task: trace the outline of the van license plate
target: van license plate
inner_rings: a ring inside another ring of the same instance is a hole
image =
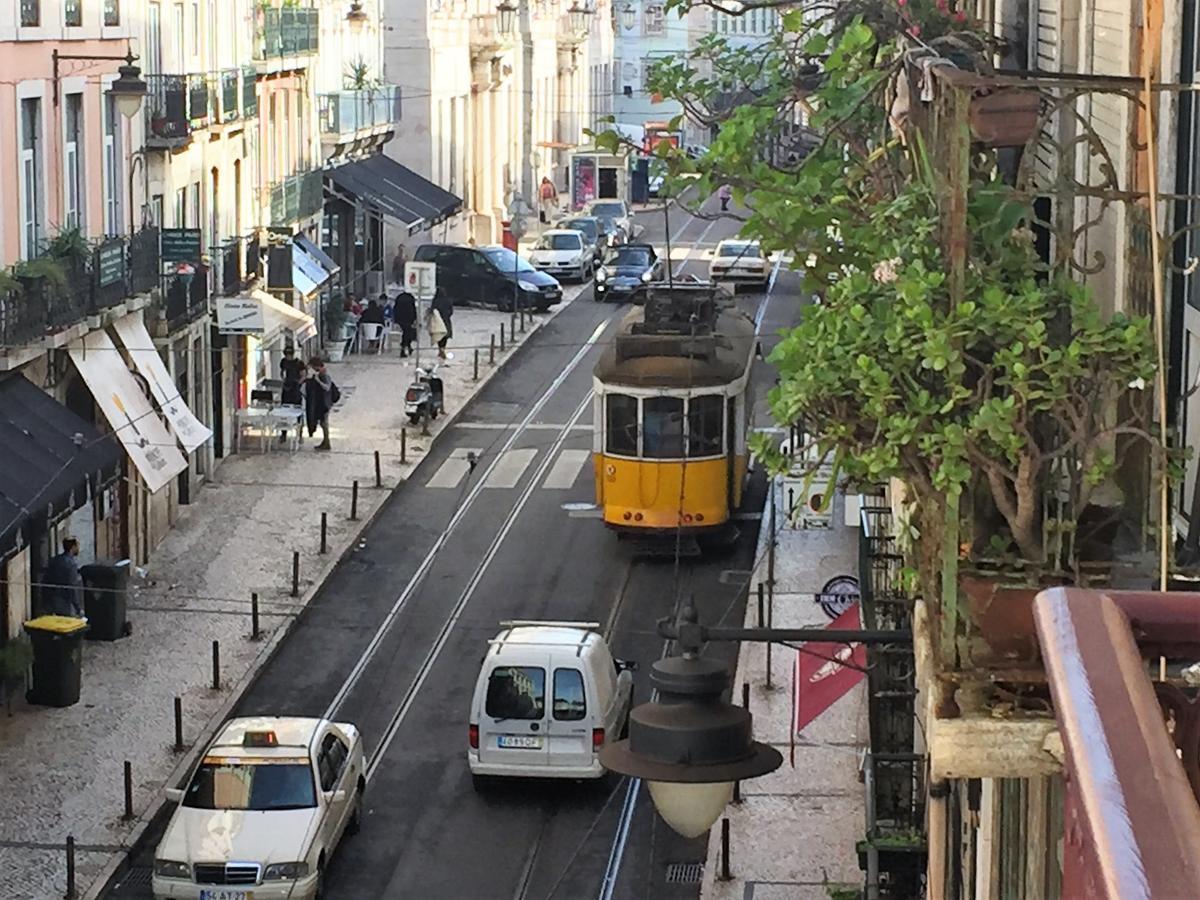
[[[225,889],[202,889],[200,892],[200,900],[252,900],[253,896],[253,891]]]
[[[541,749],[542,745],[542,737],[538,736],[498,736],[498,745],[501,748],[518,749]]]

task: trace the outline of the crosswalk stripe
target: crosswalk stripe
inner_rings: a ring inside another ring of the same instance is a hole
[[[468,453],[473,454],[478,458],[482,452],[481,448],[460,448],[452,449],[449,457],[442,464],[425,485],[430,488],[456,488],[470,469],[467,459]]]
[[[537,453],[537,449],[524,448],[508,450],[504,453],[486,480],[485,487],[490,488],[512,488],[516,486],[524,472]]]
[[[546,489],[569,489],[573,486],[581,471],[591,455],[591,451],[576,449],[564,449],[560,453],[549,473],[545,479],[542,486]]]

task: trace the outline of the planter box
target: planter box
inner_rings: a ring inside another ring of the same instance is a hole
[[[987,93],[976,95],[971,102],[969,114],[970,127],[974,140],[993,148],[1024,147],[1034,137],[1040,113],[1041,99],[1037,91],[1023,88],[1001,88]]]

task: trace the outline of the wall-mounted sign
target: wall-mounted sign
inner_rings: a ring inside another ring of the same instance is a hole
[[[432,300],[436,292],[436,264],[431,262],[405,262],[405,289],[419,300]]]
[[[201,255],[201,229],[179,228],[163,228],[160,233],[160,246],[161,258],[163,262],[199,262]]]
[[[98,287],[108,287],[123,281],[125,276],[125,246],[123,241],[115,240],[100,245],[97,255],[98,275]]]
[[[262,304],[254,297],[225,297],[215,298],[216,315],[218,331],[223,334],[262,334],[265,329]]]

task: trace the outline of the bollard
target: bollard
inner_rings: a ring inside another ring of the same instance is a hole
[[[743,682],[742,689],[742,703],[744,709],[749,710],[750,706],[750,686],[748,682]]]
[[[123,767],[124,789],[124,797],[125,809],[123,817],[126,820],[132,820],[134,816],[133,809],[133,796],[132,779],[131,762],[125,759]]]
[[[292,580],[291,597],[299,597],[299,578],[300,556],[299,551],[293,551],[292,560]]]
[[[400,454],[400,460],[402,465],[406,464],[407,460],[407,432],[405,427],[402,427],[401,431]]]
[[[758,628],[765,628],[765,605],[764,584],[760,581],[757,587]]]
[[[794,489],[790,487],[788,489],[788,513],[790,517],[793,514],[795,509],[795,502]]]
[[[357,520],[358,493],[359,485],[358,481],[354,480],[352,484],[352,495],[350,516],[350,520]]]
[[[75,841],[73,835],[68,835],[66,839],[66,881],[67,883],[65,896],[66,900],[72,900],[77,896],[76,889],[75,854]]]
[[[220,690],[220,661],[219,640],[212,640],[212,690]]]
[[[327,553],[327,513],[323,512],[321,514],[320,537],[320,553],[323,554]]]
[[[502,354],[505,350],[505,328],[504,323],[500,323],[500,334],[499,349]]]
[[[515,310],[510,313],[509,333],[510,339],[513,344],[516,344],[517,340],[517,314]]]
[[[766,644],[766,685],[767,689],[773,689],[772,676],[772,644],[769,640]],[[773,627],[773,592],[768,595],[766,612],[767,616],[767,623],[766,627],[769,629]]]
[[[174,745],[174,751],[178,753],[184,751],[182,717],[182,702],[180,697],[176,696],[173,701],[175,734]]]
[[[259,598],[257,593],[252,593],[251,600],[252,633],[251,638],[256,641],[260,636]]]
[[[477,346],[473,352],[473,381],[479,381],[479,350]]]
[[[495,365],[495,356],[496,344],[495,335],[494,333],[489,336],[489,365]]]
[[[382,486],[381,463],[380,454],[377,449],[374,453],[375,477],[375,484],[376,488],[381,488]]]
[[[721,828],[721,880],[728,881],[732,879],[730,864],[730,833],[729,820],[723,817]]]
[[[526,330],[526,315],[524,307],[522,306],[519,316],[519,321],[520,333],[524,334]]]

